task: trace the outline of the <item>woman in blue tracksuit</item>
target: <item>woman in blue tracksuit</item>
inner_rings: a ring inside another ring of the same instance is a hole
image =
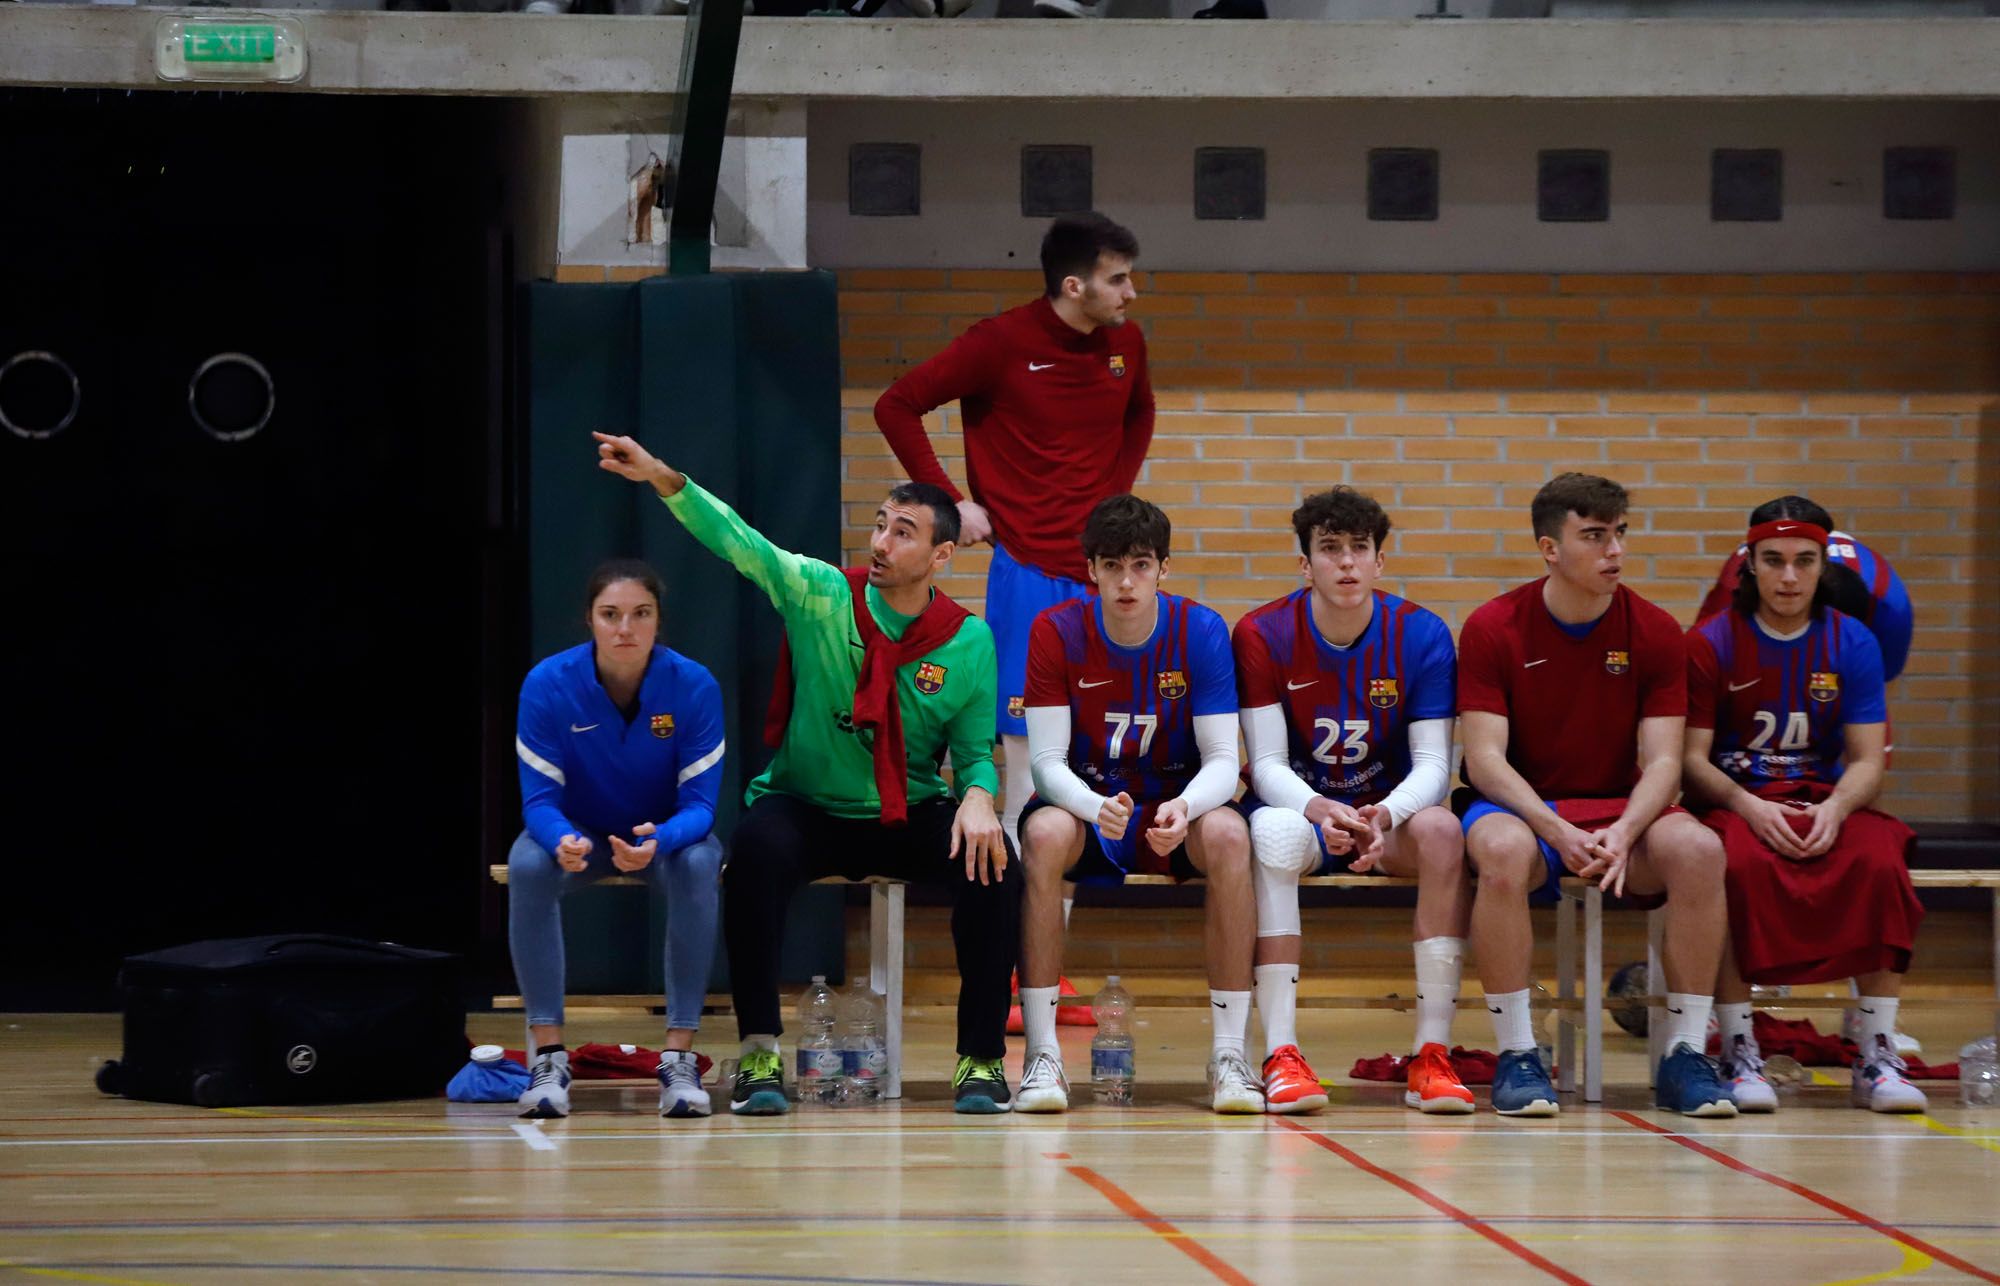
[[[615,873],[639,874],[667,901],[665,1052],[659,1068],[662,1116],[707,1116],[711,1109],[692,1054],[716,938],[722,846],[712,834],[724,746],[720,689],[705,667],[657,643],[663,589],[656,573],[641,561],[617,560],[599,567],[588,583],[590,642],[550,656],[534,667],[522,684],[516,742],[526,826],[509,855],[509,943],[533,1042],[530,1086],[520,1098],[524,1117],[562,1117],[569,1111],[569,1056],[562,1043],[565,958],[558,901],[568,892]]]

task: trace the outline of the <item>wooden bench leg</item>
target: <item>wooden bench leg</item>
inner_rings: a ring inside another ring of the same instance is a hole
[[[1558,998],[1565,1002],[1573,1000],[1577,991],[1576,930],[1576,899],[1566,891],[1561,894],[1557,907],[1557,948]],[[1573,1093],[1577,1088],[1576,1065],[1576,1012],[1565,1004],[1558,1014],[1558,1039],[1556,1052],[1558,1081],[1557,1088],[1561,1093]]]
[[[1604,1043],[1602,890],[1594,884],[1585,891],[1585,915],[1583,961],[1583,989],[1586,1056],[1584,1087],[1584,1101],[1595,1104],[1602,1101]]]
[[[1996,1005],[2000,1007],[2000,888],[1996,888],[1992,893],[1993,903],[1992,925],[1994,964],[1994,977]],[[1996,1009],[1995,1020],[1996,1028],[2000,1028],[2000,1009]]]
[[[1666,990],[1663,962],[1664,919],[1661,911],[1657,909],[1647,912],[1648,946],[1647,969],[1647,991],[1649,996],[1665,996]],[[1648,1018],[1648,1059],[1647,1082],[1649,1087],[1654,1086],[1657,1069],[1664,1051],[1667,1021],[1665,1004],[1656,1002],[1649,1005]]]
[[[884,1032],[886,1067],[883,1098],[900,1099],[904,994],[904,955],[905,886],[901,884],[870,884],[870,987],[884,997]]]

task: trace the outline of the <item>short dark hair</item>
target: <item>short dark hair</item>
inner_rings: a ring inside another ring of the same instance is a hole
[[[1082,537],[1085,558],[1093,562],[1100,558],[1118,558],[1149,554],[1162,561],[1169,557],[1171,522],[1160,508],[1134,495],[1126,494],[1107,498],[1096,506],[1087,518]]]
[[[949,493],[934,484],[916,481],[900,483],[888,493],[887,501],[908,505],[924,505],[932,511],[933,520],[932,545],[957,542],[960,535],[960,520],[957,505]]]
[[[1290,517],[1303,554],[1310,555],[1313,538],[1321,531],[1336,535],[1367,536],[1378,551],[1382,549],[1391,528],[1390,519],[1379,503],[1369,496],[1343,485],[1307,496]]]
[[[1608,478],[1573,471],[1557,475],[1539,490],[1531,504],[1531,523],[1536,536],[1560,540],[1567,516],[1573,512],[1583,518],[1611,522],[1625,516],[1629,509],[1629,495],[1624,487]]]
[[[652,595],[657,610],[664,604],[663,584],[657,572],[647,563],[641,560],[628,558],[615,558],[600,563],[592,572],[587,582],[585,599],[586,617],[593,611],[597,598],[611,585],[624,581],[633,581],[638,583]]]
[[[1816,619],[1827,606],[1866,622],[1872,614],[1876,602],[1857,572],[1846,566],[1823,558],[1820,578],[1811,605],[1811,613]],[[1836,524],[1828,511],[1808,498],[1796,495],[1787,495],[1765,502],[1752,511],[1747,526],[1754,527],[1773,520],[1791,518],[1816,525],[1831,534]],[[1739,570],[1738,581],[1732,592],[1732,608],[1745,615],[1754,614],[1761,601],[1754,575],[1754,551],[1746,548],[1744,561]]]
[[[1138,257],[1139,247],[1135,235],[1100,212],[1092,211],[1058,217],[1047,230],[1041,244],[1040,257],[1047,296],[1053,298],[1061,294],[1062,282],[1073,275],[1089,281],[1101,254],[1110,253],[1130,260]]]

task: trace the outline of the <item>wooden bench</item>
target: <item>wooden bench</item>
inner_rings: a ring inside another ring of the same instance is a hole
[[[887,1061],[882,1095],[887,1098],[900,1098],[905,968],[904,935],[906,882],[880,877],[869,877],[859,882],[833,878],[815,881],[820,884],[865,883],[870,892],[870,951],[869,976],[871,989],[884,996],[883,1036]],[[645,882],[637,876],[618,875],[605,878],[591,886],[642,886]],[[490,880],[504,887],[508,882],[508,868],[504,863],[489,866]]]

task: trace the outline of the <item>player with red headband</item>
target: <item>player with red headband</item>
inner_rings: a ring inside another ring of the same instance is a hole
[[[1872,808],[1884,776],[1886,719],[1882,649],[1866,624],[1828,605],[1828,530],[1782,501],[1759,508],[1745,541],[1749,559],[1728,611],[1703,622],[1688,634],[1689,707],[1683,769],[1687,798],[1722,839],[1726,851],[1730,933],[1716,992],[1724,1070],[1739,1111],[1773,1111],[1776,1105],[1751,1025],[1750,982],[1774,985],[1856,978],[1862,1026],[1852,1085],[1853,1104],[1880,1112],[1921,1112],[1926,1097],[1908,1081],[1893,1038],[1900,991],[1923,913],[1906,866],[1913,833],[1897,819]]]

